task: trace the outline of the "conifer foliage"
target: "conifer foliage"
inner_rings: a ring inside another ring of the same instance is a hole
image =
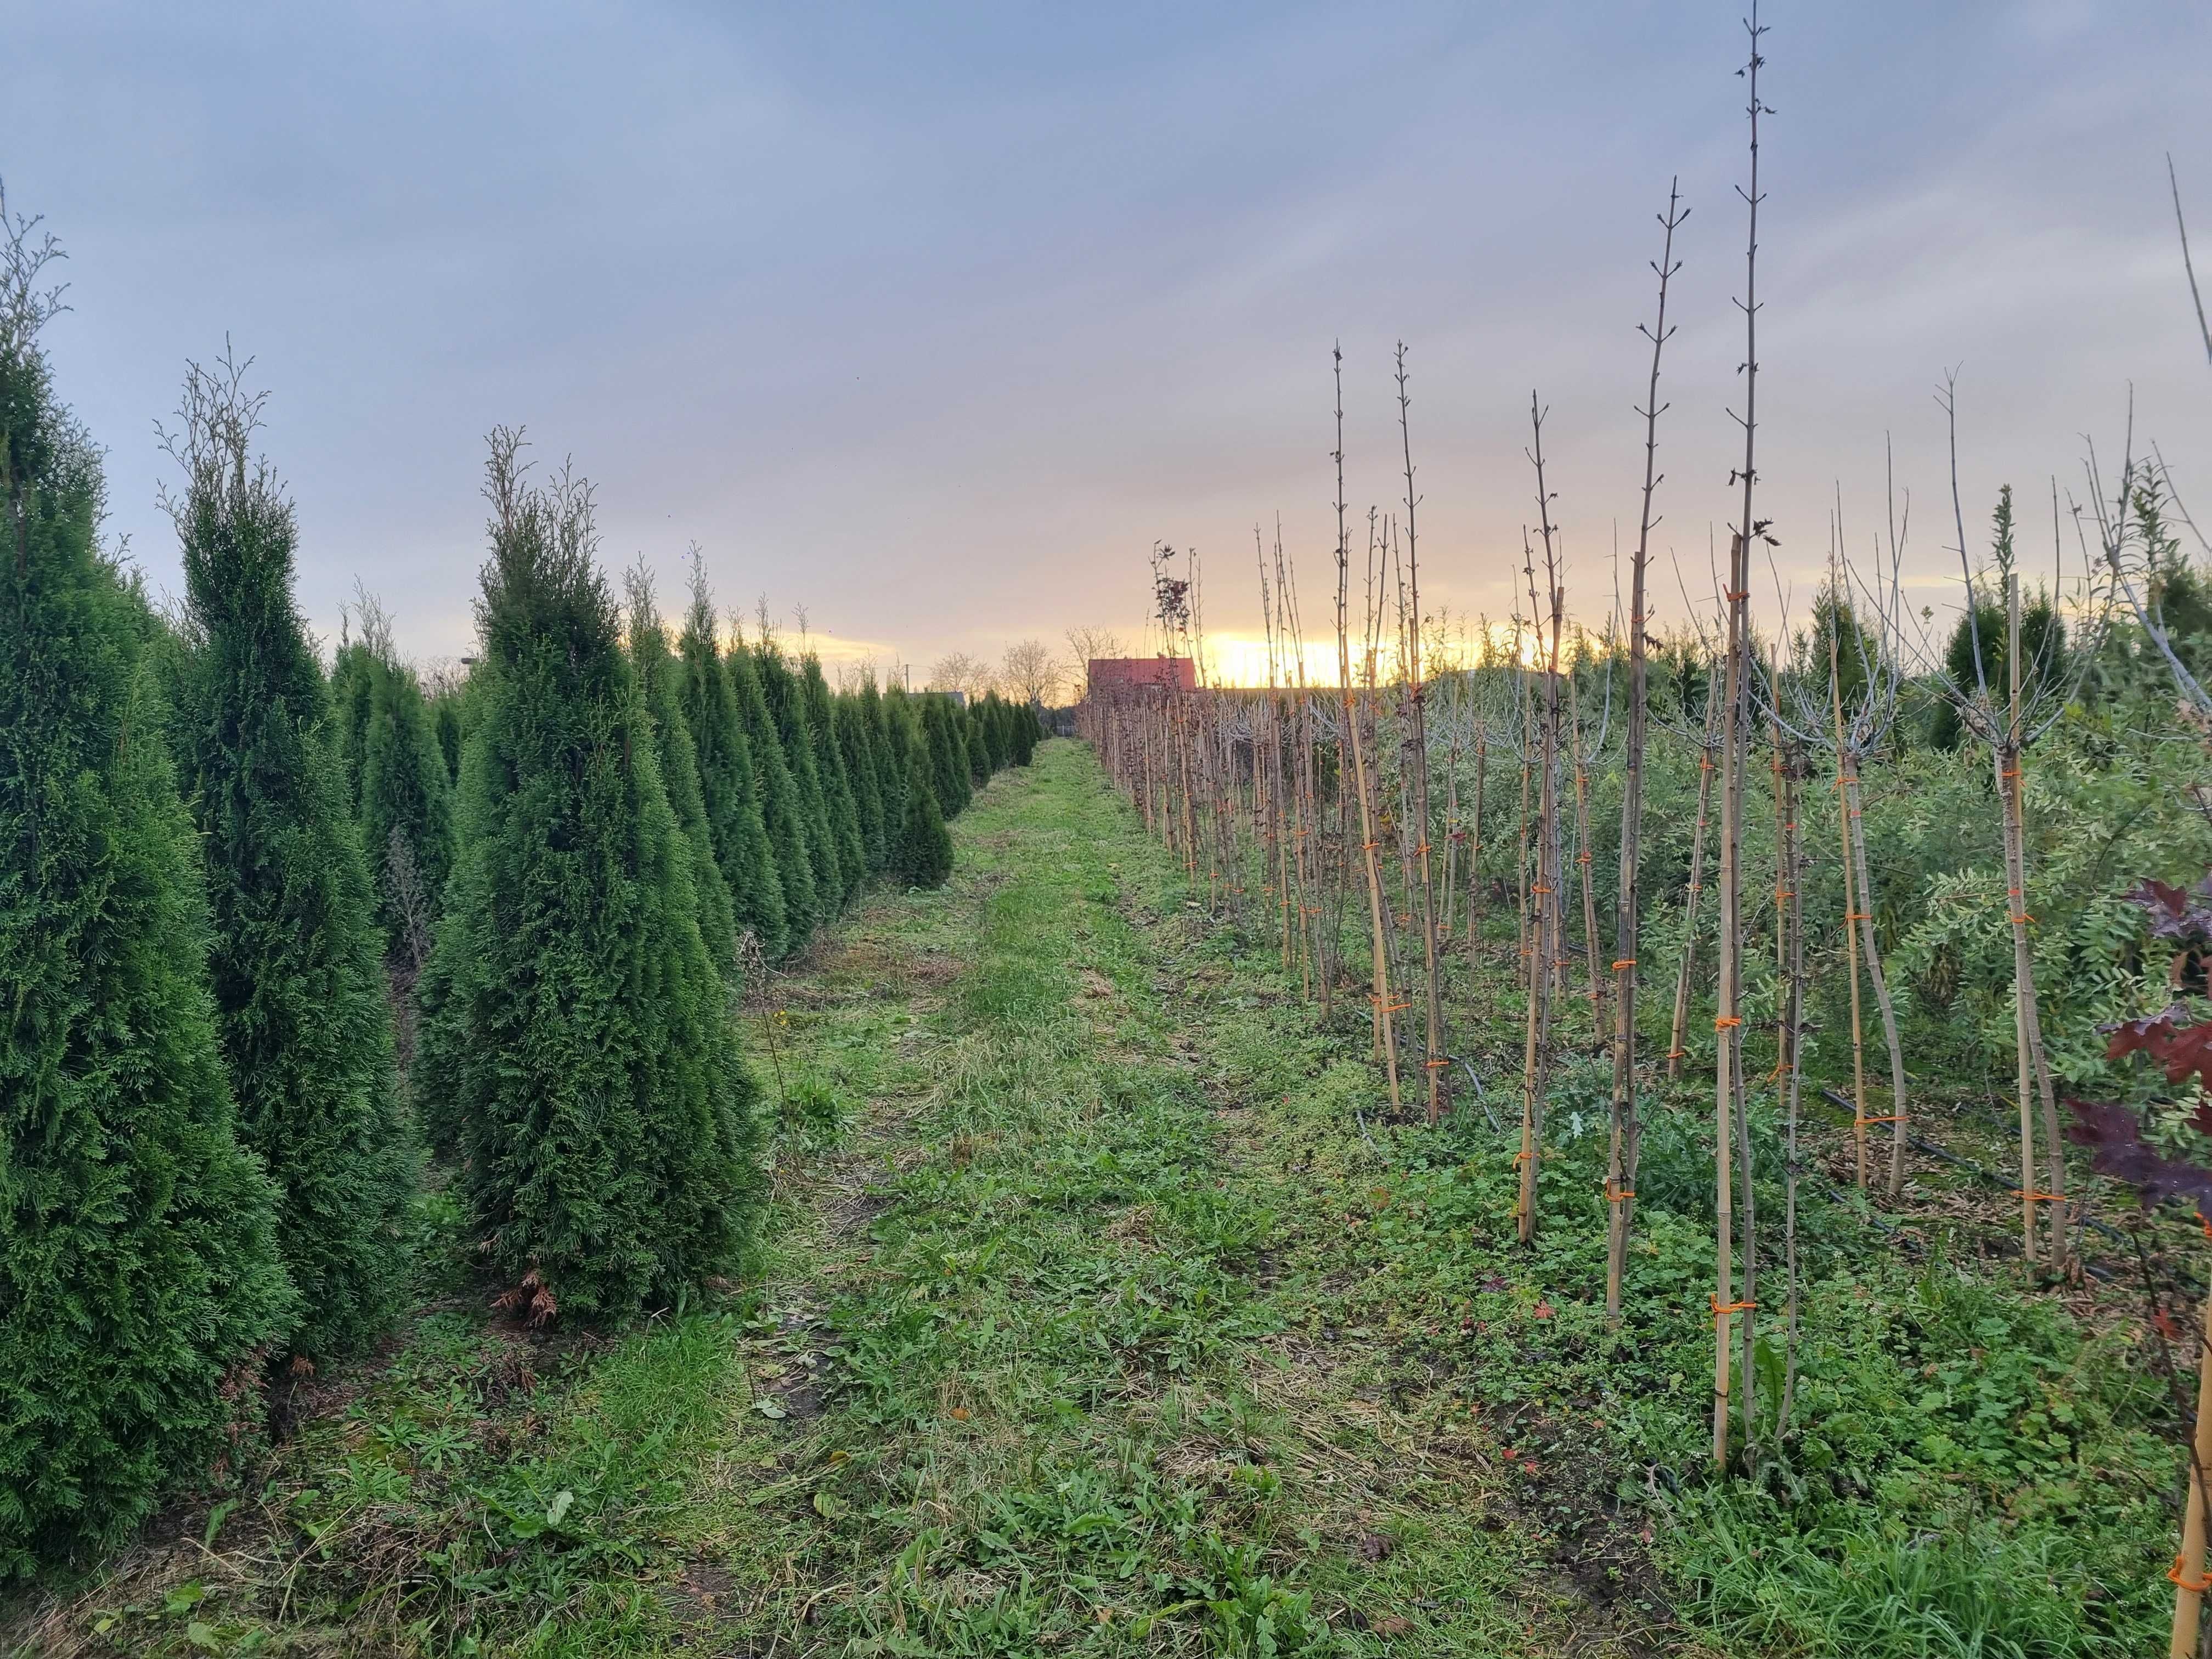
[[[780,958],[788,947],[790,920],[776,853],[769,837],[763,790],[729,665],[718,647],[715,619],[702,568],[694,563],[691,601],[680,641],[680,706],[690,731],[699,769],[703,805],[717,866],[729,890],[737,927],[751,933],[765,957]]]
[[[726,979],[738,960],[738,931],[730,893],[717,861],[701,781],[696,751],[683,708],[684,664],[672,654],[658,611],[650,573],[641,558],[626,575],[629,651],[641,698],[653,720],[658,758],[671,806],[689,843],[702,933],[711,957]]]
[[[198,823],[213,926],[209,964],[218,1035],[244,1139],[263,1159],[281,1192],[277,1237],[301,1306],[293,1349],[314,1357],[356,1346],[382,1328],[405,1284],[396,1230],[412,1183],[411,1156],[401,1113],[368,866],[345,805],[327,688],[293,597],[294,510],[265,463],[248,459],[262,400],[242,392],[240,368],[227,360],[213,372],[189,369],[179,429],[167,443],[186,477],[168,504],[180,538],[186,586],[174,728],[179,779]]]
[[[613,1316],[652,1304],[727,1264],[744,1237],[755,1201],[757,1118],[723,982],[701,933],[692,855],[664,787],[650,718],[621,644],[615,606],[596,568],[589,488],[565,474],[544,489],[525,483],[516,433],[494,433],[486,491],[494,510],[478,617],[483,659],[477,673],[477,725],[464,755],[463,847],[430,971],[417,1086],[440,1092],[462,1162],[460,1182],[490,1264],[511,1285],[507,1301],[540,1322],[560,1312]]]
[[[928,888],[940,886],[949,878],[953,864],[953,848],[934,792],[917,773],[906,792],[907,800],[892,866],[892,872],[902,884]]]
[[[810,831],[805,799],[766,696],[756,654],[738,640],[722,658],[759,782],[762,811],[783,897],[787,923],[781,955],[803,950],[817,927],[836,913],[836,895],[821,893],[816,877],[817,838]]]
[[[842,844],[807,712],[802,680],[782,653],[774,637],[763,628],[762,639],[748,653],[773,725],[774,741],[780,745],[793,783],[793,797],[805,840],[816,898],[815,925],[827,924],[841,912],[854,875],[846,850]]]
[[[198,859],[162,735],[165,713],[141,648],[148,624],[142,601],[94,545],[102,486],[97,449],[54,398],[37,331],[57,305],[39,273],[52,250],[0,205],[0,1582],[27,1572],[37,1562],[110,1547],[152,1507],[164,1483],[204,1468],[222,1439],[237,1385],[291,1329],[296,1301],[276,1252],[274,1187],[238,1140],[205,985],[206,918]]]
[[[854,789],[836,733],[833,700],[817,657],[810,653],[803,659],[797,678],[799,708],[805,724],[805,739],[813,750],[842,878],[843,896],[848,900],[859,892],[871,872],[862,823]]]
[[[451,781],[434,713],[413,669],[402,659],[394,642],[392,620],[374,596],[362,590],[349,610],[362,633],[341,645],[332,674],[337,752],[374,891],[376,915],[399,989],[410,986],[428,948],[453,859]]]
[[[917,698],[927,754],[928,778],[936,793],[941,815],[948,819],[965,809],[971,796],[971,772],[963,727],[965,720],[946,695],[926,692]]]

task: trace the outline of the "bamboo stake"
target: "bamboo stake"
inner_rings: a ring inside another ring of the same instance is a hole
[[[1540,823],[1532,826],[1527,822],[1533,767],[1528,756],[1534,750],[1533,678],[1524,670],[1524,712],[1528,718],[1523,732],[1522,900],[1523,953],[1529,963],[1526,980],[1522,1132],[1517,1164],[1516,1232],[1522,1244],[1534,1243],[1543,1102],[1543,1030],[1547,1023],[1550,977],[1544,961],[1548,934],[1544,925],[1543,844]]]
[[[1869,1170],[1868,1125],[1863,1020],[1856,929],[1859,924],[1851,792],[1856,782],[1856,767],[1846,736],[1841,698],[1838,653],[1844,602],[1832,546],[1830,592],[1829,678],[1835,735],[1839,832],[1842,842],[1845,912],[1844,930],[1850,979],[1854,1096],[1854,1139],[1856,1184],[1862,1195],[1866,1190]]]
[[[2168,1659],[2197,1659],[2199,1650],[2199,1630],[2203,1593],[2212,1586],[2206,1579],[2207,1507],[2206,1471],[2212,1464],[2212,1297],[2208,1297],[2204,1310],[2198,1362],[2198,1387],[2190,1462],[2188,1493],[2181,1547],[2168,1577],[2176,1586],[2176,1598]]]
[[[1686,1054],[1685,1037],[1697,939],[1697,925],[1705,873],[1706,830],[1716,769],[1715,762],[1721,707],[1717,671],[1709,668],[1704,729],[1699,740],[1699,787],[1689,878],[1685,897],[1683,947],[1674,988],[1669,1049],[1666,1058],[1666,1075],[1670,1081],[1676,1078]]]
[[[1640,1147],[1640,1118],[1636,1102],[1636,1008],[1640,921],[1639,867],[1648,702],[1646,583],[1655,491],[1660,478],[1656,465],[1657,416],[1663,408],[1657,397],[1662,349],[1671,331],[1665,320],[1668,283],[1677,267],[1671,252],[1672,235],[1688,211],[1679,210],[1678,180],[1670,180],[1669,208],[1661,220],[1665,234],[1658,272],[1659,291],[1656,322],[1644,331],[1654,346],[1644,414],[1646,422],[1646,459],[1638,540],[1632,564],[1630,615],[1631,690],[1617,883],[1613,972],[1616,976],[1615,1028],[1607,1172],[1608,1225],[1607,1311],[1609,1321],[1619,1321],[1626,1249],[1632,1229],[1635,1177]]]
[[[1795,1400],[1800,1312],[1797,1233],[1804,947],[1796,791],[1797,763],[1777,712],[1771,725],[1775,752],[1777,834],[1777,901],[1784,919],[1783,996],[1778,1024],[1778,1083],[1784,1122],[1784,1269],[1786,1276],[1784,1385],[1776,1422],[1777,1450],[1787,1434]],[[1778,646],[1773,653],[1772,674],[1778,712],[1780,697],[1780,658]]]
[[[1571,736],[1571,759],[1574,764],[1574,795],[1578,872],[1584,933],[1585,960],[1589,986],[1587,994],[1592,1008],[1592,1036],[1594,1044],[1602,1045],[1606,1036],[1595,897],[1592,883],[1592,859],[1588,806],[1588,774],[1581,750],[1577,678],[1571,666],[1566,675],[1569,695],[1568,729]]]
[[[1522,963],[1518,969],[1522,987],[1533,999],[1535,988],[1535,940],[1529,936],[1532,884],[1541,877],[1531,875],[1532,852],[1538,845],[1536,827],[1531,817],[1535,763],[1535,723],[1533,671],[1524,665],[1516,668],[1521,687],[1520,757],[1522,762],[1519,811],[1516,822],[1517,892]],[[1516,625],[1516,663],[1518,656],[1520,629]]]
[[[1869,1120],[1873,1123],[1889,1123],[1893,1131],[1889,1196],[1894,1200],[1902,1191],[1902,1150],[1909,1132],[1909,1105],[1902,1046],[1893,1000],[1881,957],[1873,920],[1872,885],[1862,805],[1863,783],[1860,769],[1864,757],[1855,753],[1845,787],[1847,828],[1851,840],[1859,905],[1859,945],[1881,1021],[1891,1069],[1891,1112]]]
[[[2027,927],[2034,919],[2026,913],[2026,854],[2021,779],[2024,753],[2020,660],[2020,608],[2018,573],[2008,568],[2004,574],[2008,642],[2009,698],[2007,726],[2002,744],[1993,746],[2002,811],[2008,879],[2008,915],[2014,951],[2017,1044],[2027,1062],[2021,1079],[2023,1120],[2027,1111],[2029,1071],[2042,1109],[2047,1172],[2042,1191],[2033,1188],[2033,1152],[2023,1150],[2023,1204],[2028,1213],[2028,1231],[2033,1235],[2033,1207],[2038,1202],[2049,1206],[2048,1261],[2056,1269],[2064,1268],[2068,1257],[2065,1170],[2053,1089],[2042,1043],[2032,945]],[[2024,1150],[2032,1138],[2023,1136]]]
[[[1396,1049],[1392,1031],[1389,959],[1384,929],[1385,902],[1376,852],[1377,843],[1368,787],[1368,769],[1353,692],[1348,629],[1348,544],[1343,483],[1341,347],[1334,349],[1335,397],[1336,447],[1332,455],[1337,469],[1337,629],[1340,654],[1340,701],[1353,769],[1361,830],[1361,861],[1366,885],[1370,923],[1372,1028],[1375,1045],[1386,1067],[1390,1106],[1394,1116],[1401,1107]]]
[[[1743,675],[1750,543],[1765,527],[1753,517],[1756,421],[1756,268],[1759,102],[1758,87],[1762,29],[1754,0],[1746,27],[1752,45],[1747,67],[1750,141],[1746,295],[1741,305],[1746,319],[1745,412],[1740,420],[1745,434],[1741,521],[1731,539],[1722,753],[1722,851],[1716,1082],[1717,1144],[1717,1289],[1712,1303],[1716,1332],[1713,1450],[1716,1465],[1725,1470],[1729,1455],[1730,1380],[1730,1321],[1736,1312],[1753,1312],[1753,1297],[1735,1302],[1733,1285],[1733,1203],[1729,1164],[1740,1059],[1740,884]],[[1754,1376],[1746,1375],[1747,1411]]]
[[[1412,807],[1418,844],[1413,849],[1419,861],[1418,912],[1424,951],[1426,999],[1426,1103],[1428,1121],[1432,1126],[1441,1119],[1447,1097],[1437,935],[1431,873],[1431,830],[1425,706],[1421,654],[1418,548],[1415,523],[1414,468],[1411,459],[1405,345],[1397,344],[1396,366],[1407,494],[1406,554],[1412,618],[1407,677],[1411,720]]]
[[[1471,984],[1477,968],[1481,902],[1480,866],[1487,751],[1487,721],[1478,713],[1476,728],[1474,788],[1469,823],[1467,886],[1468,895],[1467,957]]]

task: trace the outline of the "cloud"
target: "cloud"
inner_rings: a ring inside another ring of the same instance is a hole
[[[176,585],[149,422],[228,330],[275,388],[269,444],[301,503],[303,599],[326,629],[358,574],[425,657],[465,650],[482,538],[481,434],[508,421],[598,481],[610,560],[643,551],[668,585],[696,538],[726,594],[768,593],[891,663],[1100,622],[1134,632],[1153,538],[1206,550],[1210,622],[1257,634],[1249,538],[1279,513],[1312,611],[1334,544],[1330,345],[1346,349],[1346,485],[1355,516],[1403,495],[1388,368],[1395,340],[1411,344],[1425,592],[1458,610],[1508,611],[1534,489],[1523,459],[1529,391],[1540,391],[1577,609],[1604,608],[1614,534],[1635,528],[1655,212],[1677,173],[1691,205],[1666,370],[1659,550],[1695,568],[1707,530],[1734,513],[1744,125],[1737,16],[1623,3],[1504,15],[1419,3],[1381,14],[1322,7],[547,8],[47,6],[0,0],[0,24],[36,65],[0,108],[11,197],[47,215],[72,248],[75,311],[52,334],[62,386],[109,447],[116,515],[157,584]],[[1949,477],[1934,385],[1961,362],[1961,496],[1970,533],[2002,481],[2032,496],[2121,416],[2128,386],[2190,488],[2212,439],[2160,160],[2170,148],[2212,228],[2212,156],[2192,116],[2212,89],[2212,15],[2179,3],[2136,8],[2122,51],[2084,51],[2102,15],[2067,0],[1956,11],[1882,2],[1772,16],[1762,265],[1762,489],[1799,588],[1825,560],[1828,504],[1838,483],[1855,530],[1882,516],[1885,438],[1916,504],[1911,575],[1941,568]]]

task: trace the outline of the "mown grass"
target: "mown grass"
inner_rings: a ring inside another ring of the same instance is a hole
[[[15,1612],[16,1651],[50,1653],[796,1654],[1540,1654],[1633,1652],[2064,1655],[2142,1651],[2155,1633],[2173,1462],[2140,1354],[1976,1264],[1885,1255],[1844,1206],[1812,1206],[1799,1436],[1752,1481],[1713,1482],[1701,1458],[1709,1378],[1710,1162],[1694,1103],[1655,1102],[1626,1326],[1609,1332],[1601,1315],[1602,1079],[1571,1066],[1555,1092],[1539,1247],[1512,1244],[1510,1145],[1468,1101],[1442,1129],[1382,1121],[1359,1030],[1316,1030],[1266,944],[1206,919],[1077,746],[1053,744],[956,822],[959,871],[944,892],[875,897],[757,1015],[755,1058],[785,1127],[761,1258],[738,1283],[627,1333],[538,1340],[489,1321],[432,1200],[423,1219],[426,1310],[380,1360],[319,1382],[301,1431],[240,1485],[88,1583]],[[1485,979],[1463,1006],[1493,1010],[1502,1066],[1510,994]]]
[[[1487,1109],[1464,1096],[1441,1128],[1379,1121],[1360,1019],[1330,1035],[1310,1031],[1310,1011],[1270,1000],[1275,967],[1216,935],[1212,966],[1199,969],[1224,1058],[1253,1084],[1270,1156],[1313,1176],[1300,1246],[1335,1266],[1344,1318],[1389,1334],[1432,1420],[1483,1422],[1528,1510],[1550,1521],[1556,1557],[1600,1607],[1617,1595],[1669,1606],[1674,1640],[1700,1639],[1731,1650],[1866,1656],[2120,1654],[2150,1650],[2160,1638],[2171,1593],[2164,1577],[2181,1480],[2172,1395],[2138,1322],[2104,1309],[2078,1322],[2063,1297],[1984,1249],[1978,1216],[1917,1172],[1899,1232],[1882,1232],[1856,1202],[1805,1183],[1803,1326],[1793,1432],[1776,1448],[1781,1286],[1771,1260],[1763,1281],[1757,1466],[1720,1481],[1710,1471],[1713,1183],[1709,1100],[1695,1082],[1651,1091],[1622,1328],[1609,1330],[1602,1314],[1607,1063],[1569,1054],[1550,1091],[1537,1245],[1524,1250],[1512,1237],[1519,1058],[1510,938],[1488,943],[1474,984],[1455,983],[1455,1007],[1478,1012],[1463,1041],[1494,1091]],[[1753,1103],[1768,1236],[1781,1212],[1782,1150],[1771,1087]]]

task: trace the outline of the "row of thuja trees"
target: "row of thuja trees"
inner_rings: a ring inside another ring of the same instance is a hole
[[[261,410],[232,369],[191,372],[171,453],[183,475],[167,501],[182,546],[185,596],[164,617],[100,537],[100,453],[56,397],[38,331],[58,305],[38,278],[52,251],[12,222],[0,252],[0,1581],[113,1544],[175,1483],[239,1455],[272,1377],[305,1373],[385,1329],[410,1291],[404,1225],[428,1146],[449,1158],[477,1254],[518,1316],[621,1317],[734,1265],[757,1209],[762,1123],[736,1026],[743,964],[792,956],[873,878],[936,885],[951,865],[945,822],[996,768],[1026,762],[1039,734],[1026,710],[861,687],[842,695],[769,639],[725,645],[702,579],[672,642],[641,571],[621,608],[598,565],[590,489],[569,474],[533,483],[512,432],[492,436],[479,661],[465,682],[428,696],[374,618],[326,672],[294,599],[295,511],[253,443]]]

